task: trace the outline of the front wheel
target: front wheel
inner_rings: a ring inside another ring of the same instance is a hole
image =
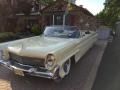
[[[60,69],[58,68],[55,73],[53,80],[58,83],[59,82],[63,79],[61,78],[59,73],[60,71]]]
[[[60,70],[59,74],[61,78],[63,78],[69,74],[71,67],[71,60],[69,58],[68,60],[64,62],[60,68]]]
[[[63,65],[63,67],[62,67],[65,74],[66,75],[68,75],[70,71],[71,67],[71,60],[70,59],[66,61]]]
[[[69,74],[71,67],[71,60],[69,59],[56,71],[54,81],[56,82],[60,82],[62,79],[63,78],[67,75]]]

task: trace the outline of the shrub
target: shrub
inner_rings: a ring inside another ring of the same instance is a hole
[[[13,40],[17,39],[16,35],[14,33],[10,32],[3,32],[1,33],[0,34],[0,42],[3,42]]]
[[[34,35],[38,35],[42,34],[42,30],[38,25],[34,25],[32,28],[32,32]]]

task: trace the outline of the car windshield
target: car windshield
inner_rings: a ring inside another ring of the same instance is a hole
[[[44,36],[47,37],[53,37],[66,38],[79,38],[80,37],[80,33],[78,29],[75,27],[46,27],[45,31],[44,32]]]

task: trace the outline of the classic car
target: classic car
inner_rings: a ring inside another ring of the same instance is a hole
[[[65,77],[65,76],[69,74],[71,67],[72,64],[77,63],[80,59],[93,45],[97,39],[97,33],[94,31],[85,31],[87,32],[78,29],[76,26],[47,26],[42,35],[28,38],[23,40],[23,41],[9,45],[8,45],[7,49],[4,50],[0,52],[2,57],[1,58],[0,63],[2,63],[2,65],[8,68],[14,72],[15,74],[23,76],[28,74],[29,75],[47,78],[52,79],[56,81],[58,81]]]

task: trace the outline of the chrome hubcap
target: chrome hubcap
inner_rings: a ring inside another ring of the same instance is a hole
[[[69,60],[65,62],[63,68],[64,71],[67,75],[69,73],[71,64],[70,60]]]

